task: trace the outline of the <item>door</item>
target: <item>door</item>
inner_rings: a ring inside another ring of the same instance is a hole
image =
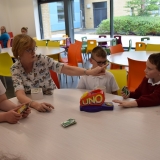
[[[94,23],[94,28],[97,28],[98,26],[101,22],[103,20],[107,19],[107,2],[95,2],[97,3],[93,3],[93,9]]]

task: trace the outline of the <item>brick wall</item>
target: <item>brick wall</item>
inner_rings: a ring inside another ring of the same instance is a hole
[[[44,32],[44,38],[51,38],[51,31],[50,22],[49,5],[47,4],[43,4],[41,5],[42,15],[43,28]]]

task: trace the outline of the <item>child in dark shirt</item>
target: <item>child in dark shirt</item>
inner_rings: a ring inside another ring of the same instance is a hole
[[[128,107],[144,107],[155,106],[160,105],[160,53],[155,53],[150,55],[146,63],[146,69],[144,70],[146,75],[139,86],[134,92],[130,92],[129,96],[128,94],[127,96],[123,91],[122,93],[122,97],[125,99],[129,98],[133,98],[136,100],[129,101],[113,100],[113,102],[118,103],[119,103],[119,106]]]

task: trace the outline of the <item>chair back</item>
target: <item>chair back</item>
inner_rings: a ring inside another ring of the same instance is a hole
[[[120,93],[123,87],[126,86],[127,86],[127,71],[123,69],[118,69],[114,70],[106,70],[112,73],[113,74],[116,81],[119,87],[118,94],[119,95],[121,95],[121,93]]]
[[[124,50],[122,46],[122,44],[117,44],[116,46],[112,46],[108,47],[110,48],[110,53],[113,54],[121,52],[124,52]]]
[[[8,39],[7,44],[7,48],[11,47],[11,39]]]
[[[51,47],[60,47],[60,42],[56,41],[48,41],[48,45],[46,46]]]
[[[0,41],[1,48],[4,48],[3,43],[3,41]]]
[[[40,40],[35,40],[36,44],[36,46],[46,46],[46,41]]]
[[[117,45],[117,40],[116,39],[112,39],[111,42],[111,46],[113,46]]]
[[[132,40],[130,38],[129,42],[129,46],[128,51],[130,51],[132,47]]]
[[[122,36],[116,35],[113,37],[116,38],[117,42],[117,44],[122,44],[121,37]]]
[[[138,51],[145,51],[146,49],[146,44],[142,42],[136,42],[136,46],[135,50]]]
[[[131,91],[136,91],[134,90],[138,87],[145,76],[145,72],[144,71],[146,67],[146,62],[144,61],[139,61],[128,58],[129,69],[128,72],[128,89]]]
[[[110,46],[109,50],[110,48],[110,54],[116,54],[114,53],[124,52],[124,50],[122,46],[122,44],[118,44],[115,46]],[[115,64],[111,63],[110,68],[111,69],[120,69],[120,65]]]
[[[87,37],[81,37],[82,41],[82,48],[87,48]]]
[[[66,39],[66,47],[68,48],[70,46],[71,42],[71,38],[69,37],[67,38]]]
[[[103,47],[107,48],[107,42],[98,42],[98,45]],[[99,35],[99,38],[106,38],[108,36],[104,35]]]
[[[97,41],[95,40],[87,40],[87,46],[86,53],[88,53],[92,52],[92,51],[97,45]]]
[[[10,56],[7,52],[5,53],[1,53],[0,56],[0,75],[2,76],[11,77],[11,73],[10,69],[13,64],[12,58]]]
[[[76,44],[70,44],[69,48],[68,49],[68,65],[73,66],[78,66],[77,57],[77,53],[78,45]]]
[[[50,70],[50,75],[52,79],[56,85],[58,89],[60,89],[60,85],[59,80],[57,74],[57,73],[52,70]]]
[[[146,47],[146,51],[160,51],[160,44],[147,44]]]
[[[150,37],[142,37],[141,40],[142,41],[146,40],[150,40]]]
[[[83,64],[82,51],[82,42],[77,40],[76,39],[75,43],[78,47],[77,48],[77,53],[76,51],[77,55],[77,61],[78,63],[82,63]]]
[[[13,39],[13,32],[8,32],[8,33],[11,39],[12,37]]]

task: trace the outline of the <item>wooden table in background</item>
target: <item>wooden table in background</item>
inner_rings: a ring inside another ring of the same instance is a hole
[[[49,113],[42,113],[32,109],[32,112],[29,117],[20,121],[16,124],[1,123],[0,128],[0,150],[8,155],[9,154],[20,155],[22,159],[31,160],[160,160],[160,107],[134,108],[124,109],[115,104],[115,109],[112,111],[105,111],[94,113],[81,112],[79,109],[79,100],[85,90],[67,89],[58,89],[53,91],[53,95],[49,96],[44,96],[44,100],[39,100],[39,102],[45,101],[54,105],[55,109]],[[67,128],[62,128],[61,123],[70,118],[74,118],[78,123]],[[112,101],[112,99],[122,99],[122,97],[110,94],[106,94],[106,101]],[[13,98],[12,101],[18,104],[17,98]]]

